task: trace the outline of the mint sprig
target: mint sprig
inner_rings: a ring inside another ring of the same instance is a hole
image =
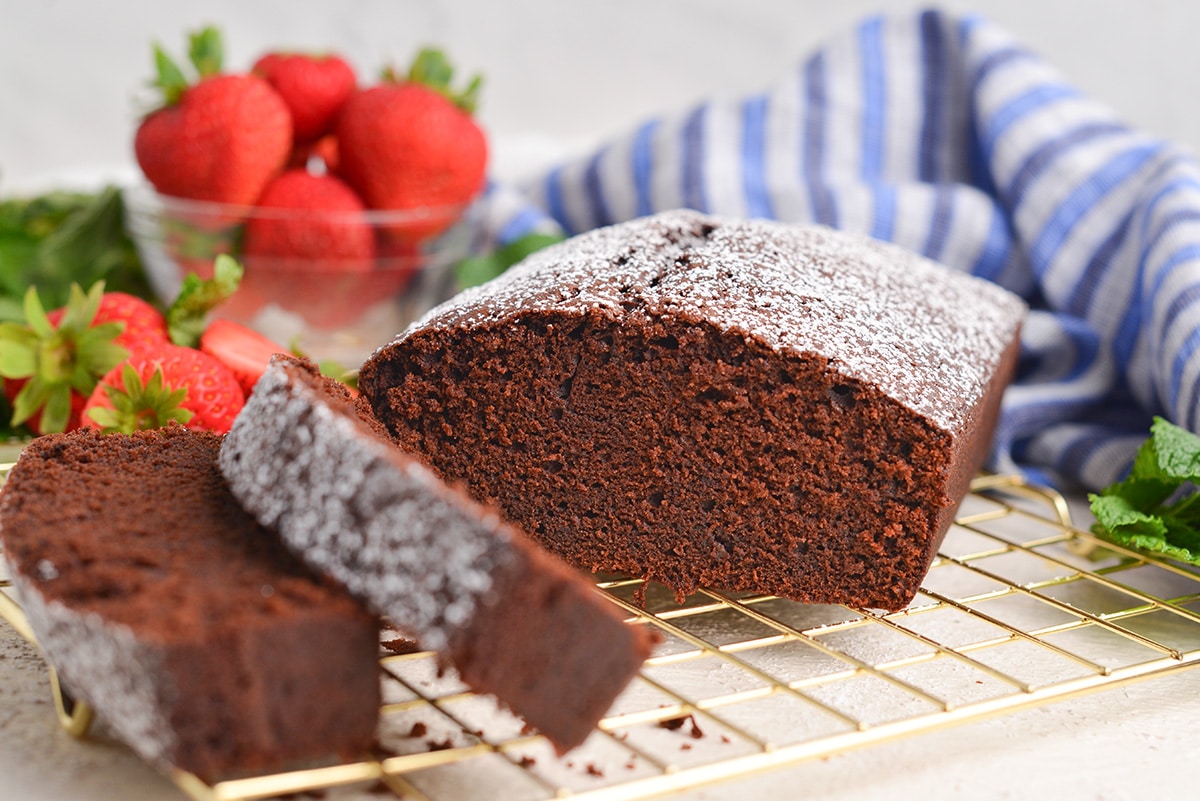
[[[1089,494],[1091,509],[1097,521],[1092,530],[1100,537],[1116,544],[1159,554],[1188,563],[1200,565],[1200,482],[1200,437],[1160,417],[1155,417],[1151,429],[1151,435],[1137,452],[1129,477],[1111,485],[1098,494]]]

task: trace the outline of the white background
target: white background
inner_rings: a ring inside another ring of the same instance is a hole
[[[681,108],[711,95],[744,93],[769,86],[826,37],[874,11],[916,9],[917,3],[813,0],[463,0],[454,3],[431,0],[188,0],[100,2],[89,0],[0,0],[0,195],[45,185],[47,176],[79,173],[80,168],[129,165],[140,94],[152,71],[150,41],[157,40],[173,53],[183,53],[186,32],[208,23],[219,24],[226,33],[228,67],[244,69],[266,48],[341,51],[368,80],[386,63],[406,64],[419,45],[432,42],[447,48],[464,72],[484,72],[486,83],[480,114],[494,145],[493,176],[515,178],[629,128],[647,116]],[[1051,60],[1079,87],[1118,110],[1126,119],[1158,135],[1200,146],[1200,100],[1195,89],[1200,71],[1200,4],[1184,0],[949,0],[942,7],[978,12],[997,21]]]

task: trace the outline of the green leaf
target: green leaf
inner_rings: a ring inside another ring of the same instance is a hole
[[[122,291],[146,298],[152,295],[138,254],[125,229],[123,203],[120,191],[114,187],[108,187],[96,194],[52,193],[33,198],[0,202],[0,296],[9,300],[4,306],[11,310],[11,298],[22,298],[28,286],[37,286],[40,298],[46,308],[56,308],[67,303],[72,282],[88,286],[105,279],[109,291]],[[23,320],[23,316],[0,311],[0,319]]]
[[[440,93],[461,109],[468,114],[473,114],[477,107],[483,80],[482,76],[476,75],[471,78],[466,88],[461,91],[455,91],[451,85],[454,75],[453,65],[440,49],[425,47],[418,51],[405,76],[406,80],[426,86]],[[384,80],[396,81],[398,77],[391,71],[385,71]]]
[[[33,375],[36,369],[37,337],[29,327],[15,323],[2,323],[0,327],[0,376],[7,378],[24,378]]]
[[[1138,509],[1125,498],[1117,495],[1090,495],[1091,509],[1099,524],[1110,534],[1119,534],[1124,537],[1136,536],[1161,540],[1165,538],[1167,529],[1161,518]]]
[[[1151,442],[1157,459],[1159,474],[1181,483],[1185,481],[1200,481],[1200,437],[1160,417],[1156,417],[1153,422]]]
[[[42,415],[38,427],[41,433],[57,433],[65,430],[69,421],[72,403],[72,394],[69,386],[60,384],[51,388],[46,401],[42,409]]]
[[[1138,450],[1129,477],[1104,489],[1102,493],[1088,496],[1097,522],[1092,531],[1108,541],[1200,565],[1200,497],[1194,485],[1200,481],[1200,437],[1157,416],[1151,425],[1151,435]]]
[[[165,105],[175,105],[189,85],[188,79],[179,66],[160,45],[154,44],[153,50],[155,69],[155,79],[151,84],[162,91]]]
[[[18,425],[32,418],[48,401],[50,393],[50,388],[46,383],[41,381],[35,376],[25,384],[13,401],[13,410],[12,425]]]
[[[173,343],[187,347],[196,347],[203,332],[209,312],[232,296],[240,285],[244,271],[240,263],[230,256],[221,253],[215,261],[213,279],[203,279],[191,272],[184,279],[179,295],[165,314],[170,338]]]
[[[221,34],[218,28],[212,26],[208,26],[197,32],[189,35],[189,60],[196,70],[199,76],[203,77],[217,74],[221,71],[224,59],[224,48]]]
[[[51,337],[56,328],[49,321],[35,286],[30,286],[25,294],[24,307],[24,313],[27,323],[38,338],[46,338]]]
[[[181,406],[188,394],[186,387],[175,389],[166,386],[162,370],[157,367],[144,384],[135,367],[127,363],[121,371],[121,386],[105,384],[104,391],[113,408],[96,407],[88,411],[89,416],[106,433],[122,432],[127,434],[135,431],[163,427],[174,421],[185,425],[193,418],[194,412]]]
[[[460,289],[482,284],[496,277],[534,252],[563,240],[564,236],[556,234],[530,233],[490,253],[466,258],[459,262],[455,267],[456,280]]]

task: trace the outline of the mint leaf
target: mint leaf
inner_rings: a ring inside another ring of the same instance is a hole
[[[1152,423],[1150,436],[1137,453],[1129,477],[1106,488],[1099,494],[1089,495],[1091,509],[1097,521],[1092,530],[1099,536],[1111,542],[1200,565],[1200,494],[1196,490],[1196,484],[1200,484],[1200,437],[1157,416]]]
[[[1200,437],[1181,427],[1175,425],[1162,418],[1155,418],[1151,428],[1152,434],[1151,442],[1157,461],[1157,476],[1180,481],[1200,481]]]
[[[488,254],[470,257],[462,260],[455,267],[456,279],[460,289],[481,284],[496,277],[529,255],[543,248],[563,240],[564,236],[553,234],[529,233]]]
[[[16,305],[30,286],[36,286],[46,308],[58,308],[67,302],[72,282],[88,287],[103,279],[109,291],[120,291],[146,298],[153,297],[135,246],[125,230],[125,212],[120,190],[109,186],[96,194],[55,192],[30,198],[13,199],[0,202],[0,320],[25,322]]]

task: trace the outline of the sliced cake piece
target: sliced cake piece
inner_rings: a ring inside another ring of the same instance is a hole
[[[583,741],[647,656],[653,639],[643,627],[626,625],[618,609],[573,570],[538,549],[496,513],[445,484],[416,460],[405,455],[359,417],[345,388],[323,377],[307,362],[276,356],[222,446],[220,463],[235,495],[264,524],[278,531],[286,545],[313,567],[335,579],[454,668],[470,687],[495,696],[564,751]]]
[[[361,369],[359,388],[400,447],[419,456],[447,481],[462,483],[478,500],[495,505],[539,543],[581,568],[612,571],[665,582],[682,595],[702,586],[782,595],[805,602],[836,602],[897,610],[912,599],[989,444],[1003,389],[1015,368],[1024,303],[1000,287],[943,267],[895,247],[824,228],[721,219],[681,210],[596,230],[535,254],[493,281],[452,298],[374,354]]]
[[[160,767],[186,770],[208,780],[306,765],[316,759],[363,757],[373,745],[379,709],[378,620],[341,588],[313,574],[236,503],[217,467],[219,437],[176,427],[126,436],[86,430],[35,439],[21,454],[0,495],[0,536],[21,604],[47,658],[73,696],[90,704],[107,725],[139,754]]]

